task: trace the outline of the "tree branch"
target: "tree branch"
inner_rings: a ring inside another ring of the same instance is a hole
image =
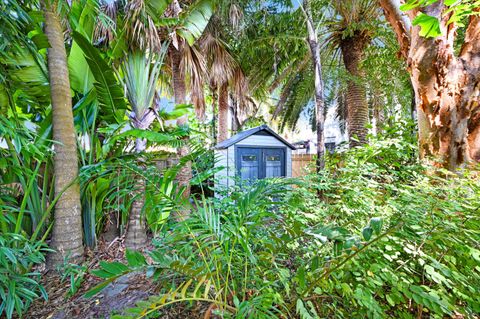
[[[410,18],[404,13],[400,9],[400,0],[379,0],[379,3],[382,8],[384,12],[385,17],[392,27],[397,37],[398,42],[400,46],[400,54],[406,59],[407,59],[410,46],[410,34],[412,26]]]

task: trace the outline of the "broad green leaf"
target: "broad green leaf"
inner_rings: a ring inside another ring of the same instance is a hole
[[[70,53],[68,57],[68,63],[70,82],[72,89],[83,94],[85,94],[93,88],[94,77],[85,58],[84,54],[82,50],[76,42],[74,41],[71,48]]]
[[[171,0],[147,0],[146,2],[145,0],[146,6],[146,12],[147,12],[149,16],[154,17],[154,18],[162,16],[165,10],[171,2]]]
[[[378,217],[377,217],[370,219],[370,225],[373,229],[376,235],[379,235],[383,226],[383,219]]]
[[[146,260],[143,254],[138,251],[128,249],[127,248],[125,257],[126,257],[128,264],[131,267],[140,267],[146,265]]]
[[[214,5],[212,0],[200,0],[190,7],[192,8],[181,15],[182,20],[183,18],[183,22],[180,29],[177,30],[177,34],[181,36],[191,45],[201,36],[211,17],[213,13],[214,9]]]
[[[123,264],[119,262],[113,261],[115,262],[108,262],[102,261],[101,260],[100,265],[102,269],[115,275],[119,275],[129,271],[131,269],[130,268]]]
[[[98,293],[106,287],[118,277],[113,277],[111,278],[106,280],[102,282],[96,286],[86,292],[84,295],[85,298],[90,298],[97,294]]]
[[[362,234],[365,240],[368,241],[371,239],[373,233],[373,229],[369,226],[365,227],[362,231]]]
[[[436,37],[440,35],[441,35],[440,24],[438,19],[432,16],[427,15],[423,13],[419,13],[415,19],[413,20],[412,24],[421,28],[420,33],[421,36],[426,37]]]
[[[125,116],[126,106],[123,91],[116,78],[111,67],[103,59],[97,49],[93,47],[85,37],[76,31],[72,32],[72,37],[82,50],[95,79],[94,86],[96,90],[99,103],[101,107],[101,112],[105,117],[107,119],[114,119],[118,122],[122,122]]]

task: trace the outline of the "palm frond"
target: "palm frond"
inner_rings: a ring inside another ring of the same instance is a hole
[[[99,11],[96,19],[96,23],[93,38],[96,44],[103,44],[107,46],[114,41],[116,34],[116,25],[118,10],[118,3],[115,1],[101,1]]]
[[[121,66],[121,70],[124,76],[119,78],[121,78],[125,88],[126,94],[133,111],[130,117],[135,127],[143,129],[148,128],[155,118],[156,111],[152,108],[154,99],[156,92],[157,83],[168,45],[168,43],[163,43],[160,54],[152,53],[148,54],[143,51],[135,51],[128,54]]]
[[[139,0],[130,0],[125,6],[125,20],[124,25],[126,29],[126,36],[129,42],[134,48],[148,51],[159,52],[162,48],[162,42],[156,26],[154,19],[161,16],[167,7],[169,0],[156,1],[160,5],[153,5],[153,1]]]

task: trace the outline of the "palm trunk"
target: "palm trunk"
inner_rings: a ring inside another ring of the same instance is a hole
[[[145,216],[141,213],[145,204],[145,181],[141,178],[137,178],[135,185],[135,190],[132,192],[134,197],[130,211],[128,223],[128,228],[125,239],[125,247],[132,249],[140,249],[145,247],[147,242],[147,232],[145,220]],[[140,154],[146,150],[146,141],[138,137],[135,142],[135,153]]]
[[[315,81],[315,112],[316,120],[317,146],[317,159],[316,166],[317,172],[323,170],[325,165],[324,156],[325,152],[324,129],[324,121],[325,123],[324,110],[323,83],[322,74],[322,68],[317,33],[313,23],[310,0],[303,0],[303,7],[306,18],[307,29],[308,33],[308,41],[314,69]]]
[[[210,86],[210,90],[212,93],[212,135],[213,141],[216,141],[217,140],[216,121],[217,123],[216,116],[216,105],[218,98],[217,90],[217,86]]]
[[[228,112],[229,108],[228,103],[228,84],[221,84],[219,95],[218,119],[218,128],[217,143],[220,143],[228,138]]]
[[[344,63],[347,70],[351,78],[347,83],[347,90],[346,99],[348,112],[347,113],[347,124],[350,137],[355,137],[358,141],[350,139],[350,145],[355,146],[367,143],[367,138],[368,130],[366,126],[369,118],[368,105],[365,86],[361,82],[363,75],[359,68],[360,63],[364,55],[364,51],[370,40],[369,37],[361,33],[357,33],[352,36],[342,39],[340,46]]]
[[[181,59],[181,51],[180,51],[173,47],[172,46],[170,50],[171,56],[172,70],[173,86],[175,102],[177,104],[186,104],[186,96],[185,75],[182,71],[180,67]],[[180,186],[185,187],[184,197],[189,197],[190,193],[190,185],[189,183],[192,177],[191,167],[191,163],[186,163],[180,170],[177,175],[177,180]],[[177,151],[177,155],[181,158],[188,155],[190,152],[189,147],[186,145],[181,147]],[[188,125],[188,115],[185,115],[177,119],[177,126],[184,126]]]
[[[48,262],[49,269],[62,262],[68,257],[77,262],[83,260],[82,223],[79,185],[77,180],[78,174],[78,163],[75,132],[72,109],[66,51],[64,44],[63,32],[58,15],[48,9],[44,11],[45,23],[45,33],[48,39],[50,46],[47,52],[50,87],[51,91],[53,139],[59,143],[55,145],[54,165],[55,183],[55,197],[61,196],[55,205],[54,219],[51,246],[56,252],[49,255]]]

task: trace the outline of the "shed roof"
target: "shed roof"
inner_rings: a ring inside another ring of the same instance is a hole
[[[266,125],[263,125],[241,132],[235,135],[230,138],[219,143],[214,147],[217,149],[224,149],[229,147],[243,140],[244,139],[261,131],[265,131],[280,141],[293,150],[297,149],[296,148],[275,132],[271,128]]]

